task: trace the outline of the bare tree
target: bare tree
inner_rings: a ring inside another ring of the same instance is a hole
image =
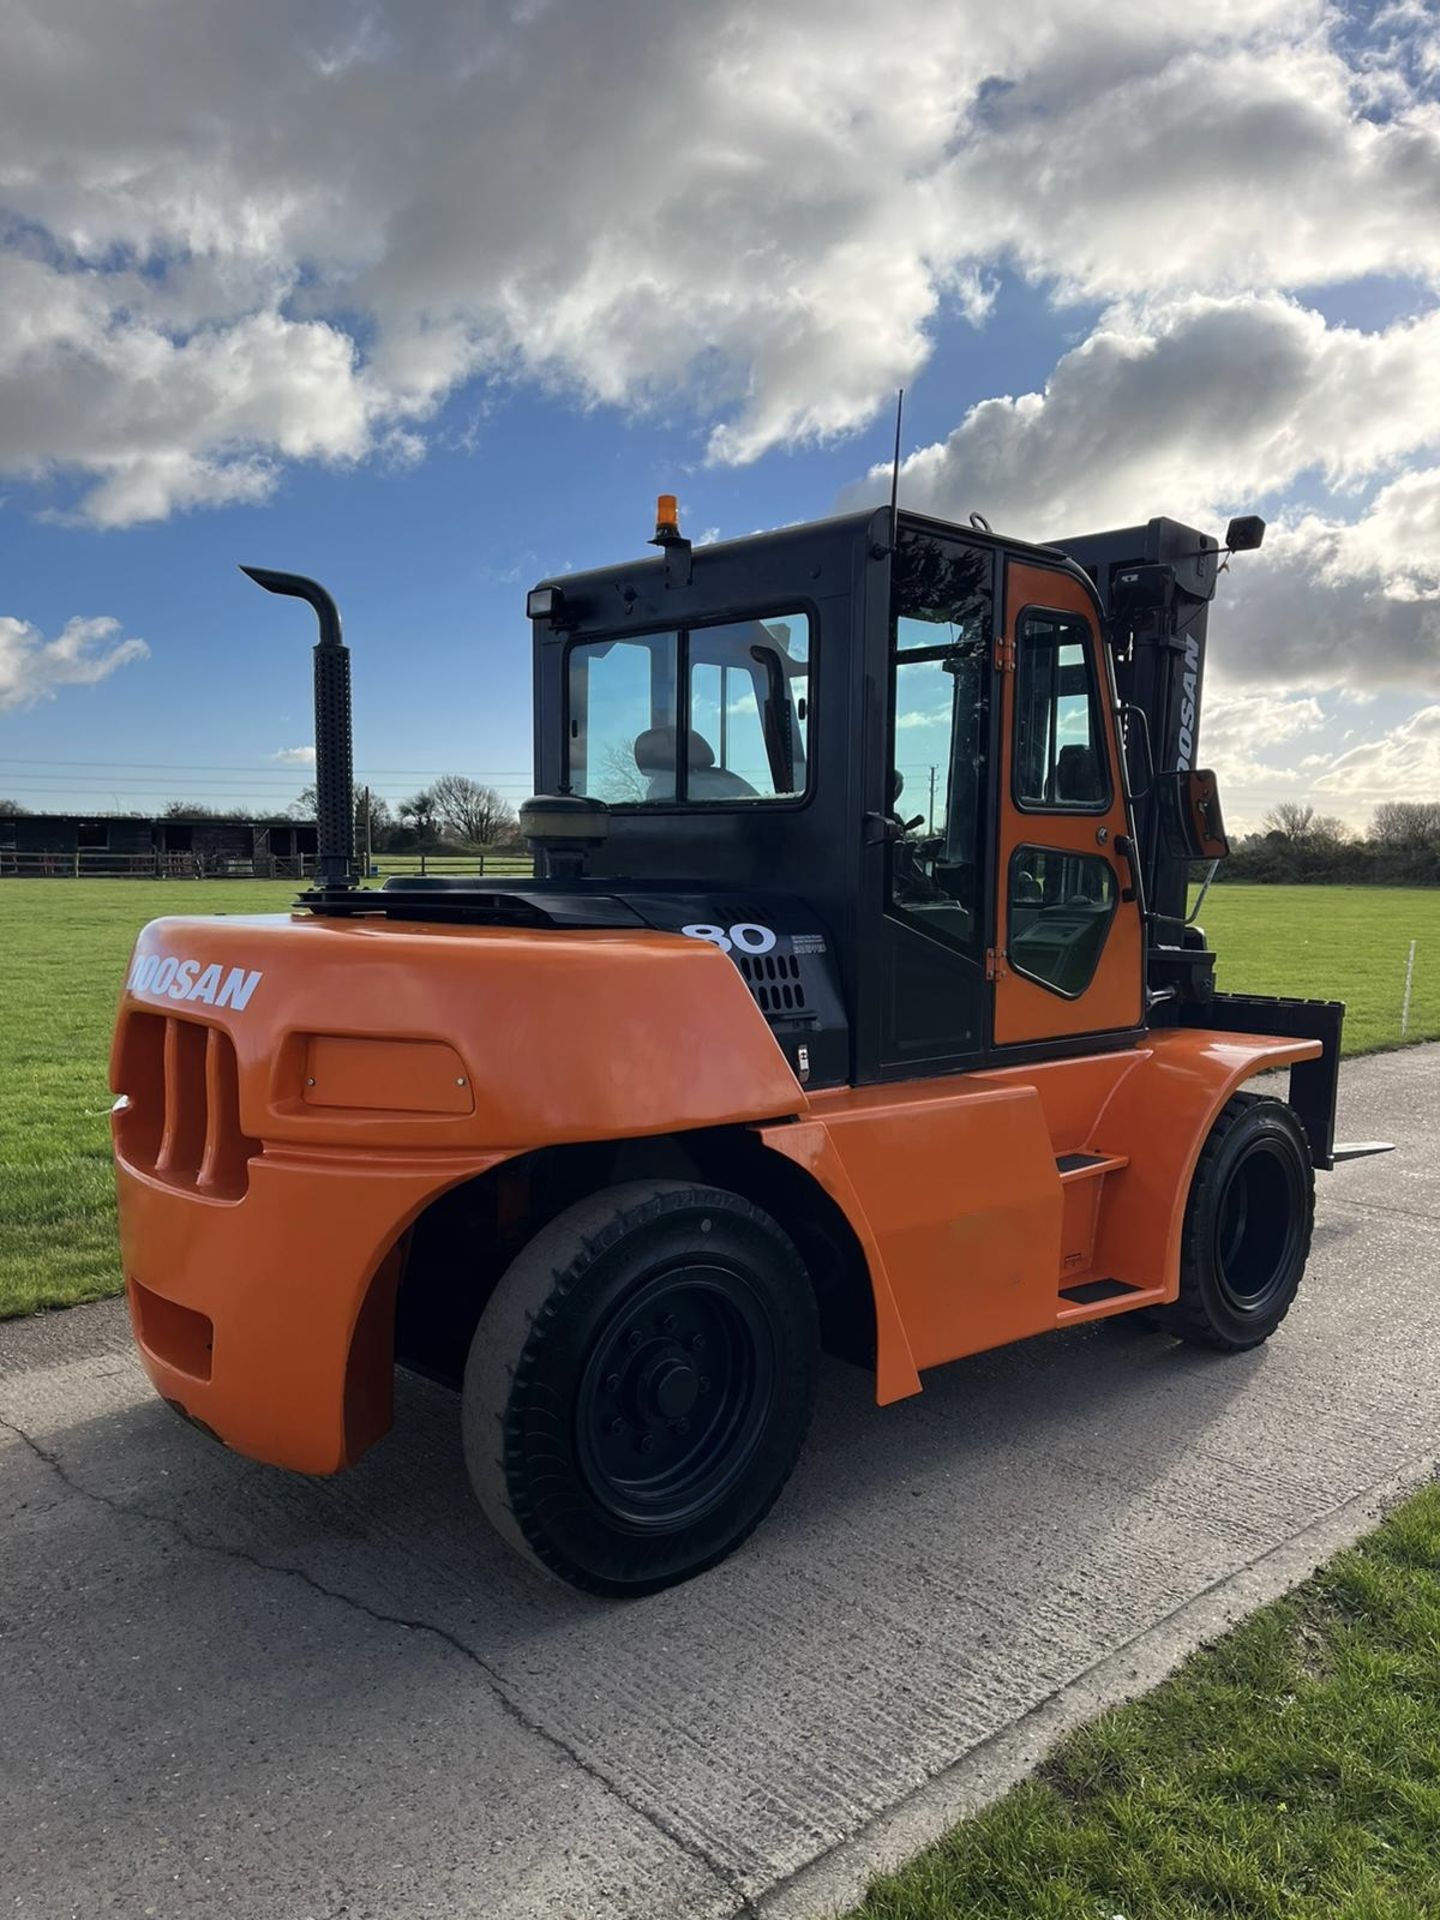
[[[421,839],[434,838],[437,828],[438,811],[434,790],[421,790],[409,798],[400,802],[398,809],[400,819],[410,825]]]
[[[1290,841],[1303,841],[1308,836],[1315,812],[1314,807],[1295,802],[1284,802],[1270,809],[1263,817],[1261,825],[1265,833],[1278,835]]]
[[[436,817],[447,835],[477,846],[489,846],[504,835],[515,823],[514,810],[496,790],[461,774],[445,774],[433,782],[430,793]]]
[[[602,799],[614,803],[643,802],[649,797],[649,777],[638,767],[632,749],[618,742],[613,742],[605,748],[600,769],[596,770],[597,784],[592,790]]]
[[[1440,801],[1390,801],[1377,807],[1373,816],[1370,836],[1373,841],[1388,848],[1403,851],[1424,851],[1440,845]]]
[[[1273,807],[1263,818],[1262,827],[1266,834],[1277,836],[1295,845],[1320,850],[1340,846],[1348,837],[1348,829],[1338,817],[1317,814],[1314,806],[1293,802],[1285,802]]]

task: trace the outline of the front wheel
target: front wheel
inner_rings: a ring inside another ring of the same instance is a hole
[[[1306,1136],[1293,1110],[1283,1100],[1241,1093],[1226,1103],[1206,1140],[1192,1182],[1183,1229],[1180,1289],[1176,1302],[1148,1311],[1148,1320],[1185,1340],[1225,1351],[1243,1350],[1264,1342],[1284,1318],[1296,1295],[1309,1252],[1314,1212],[1313,1169]]]
[[[542,1569],[581,1589],[616,1596],[641,1595],[686,1579],[725,1557],[753,1530],[777,1498],[797,1459],[813,1408],[818,1352],[817,1310],[808,1277],[792,1244],[771,1218],[736,1194],[667,1180],[617,1186],[563,1212],[523,1249],[502,1278],[477,1327],[465,1372],[462,1419],[466,1460],[479,1502],[501,1536]]]

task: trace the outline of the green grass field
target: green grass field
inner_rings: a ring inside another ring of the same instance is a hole
[[[283,911],[296,891],[295,882],[14,879],[0,882],[0,1226],[0,1316],[101,1298],[119,1291],[109,1144],[108,1047],[118,995],[135,934],[147,920],[164,914]]]
[[[294,882],[247,882],[12,880],[0,885],[0,1182],[0,1316],[99,1298],[117,1291],[108,1131],[107,1052],[116,999],[134,934],[146,920],[165,913],[234,913],[285,909],[294,893]],[[1347,999],[1347,1051],[1397,1043],[1406,954],[1412,936],[1418,944],[1409,1038],[1440,1037],[1440,891],[1239,887],[1213,891],[1202,918],[1220,956],[1220,981],[1227,988]]]
[[[1440,1037],[1440,889],[1401,888],[1216,886],[1205,900],[1199,919],[1216,954],[1219,989],[1346,1001],[1344,1049],[1349,1054],[1401,1043],[1400,1019],[1409,944],[1416,940],[1416,957],[1407,1040]]]

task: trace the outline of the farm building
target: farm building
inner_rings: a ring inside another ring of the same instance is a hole
[[[0,818],[0,876],[303,877],[312,872],[317,832],[315,823],[284,818],[146,817],[131,815],[23,814]]]

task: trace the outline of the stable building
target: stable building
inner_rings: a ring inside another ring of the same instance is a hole
[[[314,822],[278,817],[258,820],[238,817],[47,814],[0,815],[0,877],[108,877],[303,878],[312,874],[318,834]]]

